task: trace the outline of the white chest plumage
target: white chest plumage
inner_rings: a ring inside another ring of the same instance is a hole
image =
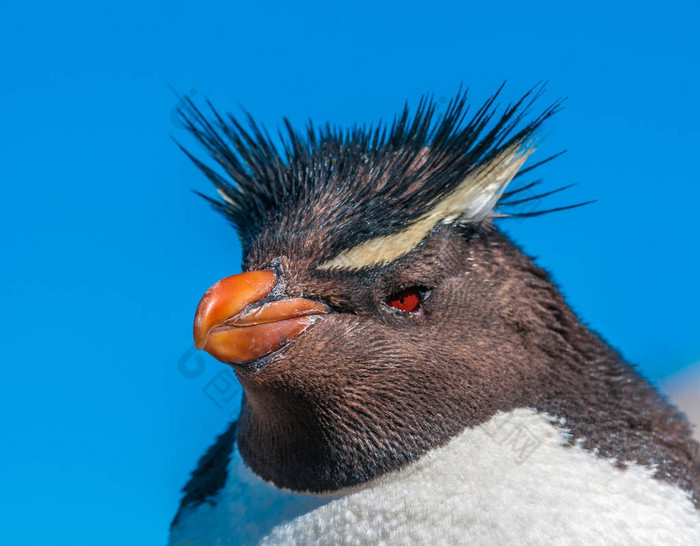
[[[579,447],[567,447],[565,433],[555,420],[526,408],[498,414],[483,426],[468,430],[443,447],[433,450],[408,467],[381,478],[361,488],[326,497],[299,494],[278,490],[253,475],[243,464],[237,450],[233,453],[226,485],[219,493],[214,504],[204,503],[186,512],[171,534],[171,545],[284,544],[601,544],[675,544],[693,546],[700,544],[700,511],[696,510],[688,494],[669,484],[652,478],[653,471],[630,463],[625,471]]]

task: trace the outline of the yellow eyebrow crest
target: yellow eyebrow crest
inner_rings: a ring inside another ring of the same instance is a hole
[[[487,163],[475,169],[451,192],[417,220],[403,230],[397,233],[368,240],[352,248],[345,250],[335,257],[320,264],[318,270],[358,270],[369,267],[391,263],[415,248],[438,223],[470,223],[482,221],[490,216],[500,196],[530,155],[535,150],[534,146],[517,143],[503,151]]]

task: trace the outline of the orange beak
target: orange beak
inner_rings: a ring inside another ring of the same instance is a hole
[[[329,309],[325,304],[305,298],[267,299],[278,283],[276,270],[251,271],[228,277],[214,284],[203,296],[197,308],[194,325],[194,340],[197,348],[206,350],[215,358],[227,364],[249,364],[283,347],[290,340],[308,328],[321,315],[328,313]]]

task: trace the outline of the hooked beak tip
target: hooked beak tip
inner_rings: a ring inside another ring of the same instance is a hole
[[[273,290],[277,283],[277,274],[273,269],[258,271],[253,271],[227,277],[217,282],[206,291],[198,304],[195,316],[193,331],[195,346],[199,349],[205,348],[208,336],[211,330],[222,324],[225,320],[241,312],[249,304],[267,296]]]
[[[249,364],[283,347],[288,341],[308,328],[315,320],[315,316],[328,313],[330,309],[323,303],[304,298],[294,298],[268,301],[259,305],[254,305],[271,294],[279,279],[275,270],[271,270],[251,271],[228,277],[214,284],[203,296],[196,311],[193,331],[195,347],[206,351],[219,360],[228,364]]]

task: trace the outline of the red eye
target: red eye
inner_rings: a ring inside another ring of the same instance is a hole
[[[419,310],[421,302],[421,292],[417,287],[405,289],[390,296],[386,301],[387,305],[390,307],[406,313],[414,313]]]

